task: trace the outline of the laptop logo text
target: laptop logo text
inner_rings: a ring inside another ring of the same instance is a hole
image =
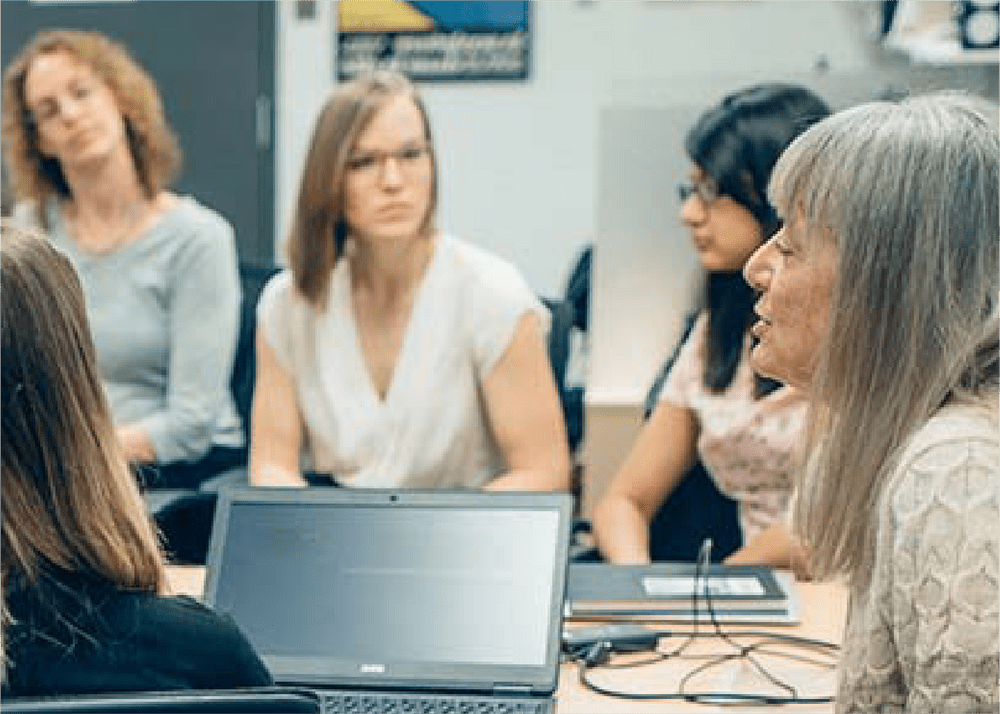
[[[386,669],[384,664],[361,664],[360,667],[360,673],[377,674],[384,674]]]

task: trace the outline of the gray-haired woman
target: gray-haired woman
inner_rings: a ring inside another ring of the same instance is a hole
[[[847,576],[851,595],[836,711],[995,712],[998,707],[998,553],[1000,546],[1000,437],[998,433],[1000,252],[1000,132],[969,97],[939,94],[893,103],[870,103],[833,116],[805,132],[779,159],[768,191],[786,220],[783,228],[753,255],[744,271],[749,282],[761,292],[751,362],[756,371],[808,389],[810,459],[799,486],[794,521],[816,577]]]

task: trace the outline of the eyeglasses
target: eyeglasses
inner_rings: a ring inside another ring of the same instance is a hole
[[[28,122],[38,126],[52,122],[64,114],[69,103],[77,105],[88,106],[97,97],[98,84],[94,81],[87,80],[74,82],[69,91],[68,96],[51,98],[44,101],[37,108],[29,108],[26,112],[26,118]]]
[[[398,169],[404,173],[409,173],[420,167],[423,159],[429,154],[430,149],[427,144],[406,146],[394,151],[379,151],[365,152],[351,157],[347,162],[347,166],[352,172],[367,178],[373,178],[380,175],[385,168],[389,159],[393,159]]]
[[[685,202],[693,194],[697,195],[699,199],[705,206],[709,206],[719,198],[720,194],[719,190],[714,182],[706,181],[698,181],[679,184],[677,188],[679,197],[681,202]]]

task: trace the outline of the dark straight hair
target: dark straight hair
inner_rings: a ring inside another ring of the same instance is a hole
[[[710,177],[721,195],[728,196],[747,209],[761,225],[764,241],[780,228],[781,222],[767,195],[768,181],[777,159],[792,140],[810,126],[831,113],[828,105],[812,91],[800,86],[781,83],[768,83],[753,86],[728,95],[716,106],[703,113],[685,137],[685,149],[690,159]],[[709,317],[706,346],[705,386],[715,393],[724,391],[731,384],[741,357],[746,334],[753,320],[754,292],[738,271],[730,273],[707,272],[699,302],[699,310],[707,310]],[[755,375],[755,396],[759,398],[776,390],[781,384]]]

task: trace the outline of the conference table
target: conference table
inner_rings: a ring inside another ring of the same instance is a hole
[[[685,685],[685,692],[762,693],[786,698],[790,692],[770,682],[754,663],[795,691],[800,697],[823,698],[834,694],[836,681],[835,658],[820,656],[816,651],[780,645],[769,646],[751,654],[752,659],[734,657],[718,663],[691,677]],[[577,664],[567,662],[562,665],[557,693],[556,714],[664,714],[694,712],[709,714],[745,712],[774,712],[774,704],[718,702],[700,703],[681,700],[650,699],[646,700],[622,699],[593,692],[579,681]],[[763,631],[836,643],[841,641],[847,603],[847,591],[841,584],[794,582],[792,586],[798,598],[800,622],[794,625],[748,625],[722,624],[723,631],[739,646],[761,639],[745,633]],[[588,671],[588,677],[602,688],[633,693],[669,693],[677,691],[682,679],[709,658],[738,652],[733,644],[718,636],[694,638],[683,651],[684,655],[633,668],[596,668]],[[172,592],[200,598],[204,590],[205,572],[201,566],[168,566],[168,577]],[[672,650],[687,640],[691,626],[683,623],[648,623],[649,627],[659,630],[668,629],[675,634],[660,641],[660,649]],[[808,704],[798,703],[784,709],[799,714],[833,711],[831,702]],[[612,664],[621,664],[650,658],[649,652],[630,655],[613,655]],[[697,629],[702,633],[712,631],[711,624],[700,624]],[[579,626],[591,626],[595,623],[579,623]],[[578,626],[573,622],[567,622],[568,627]]]

